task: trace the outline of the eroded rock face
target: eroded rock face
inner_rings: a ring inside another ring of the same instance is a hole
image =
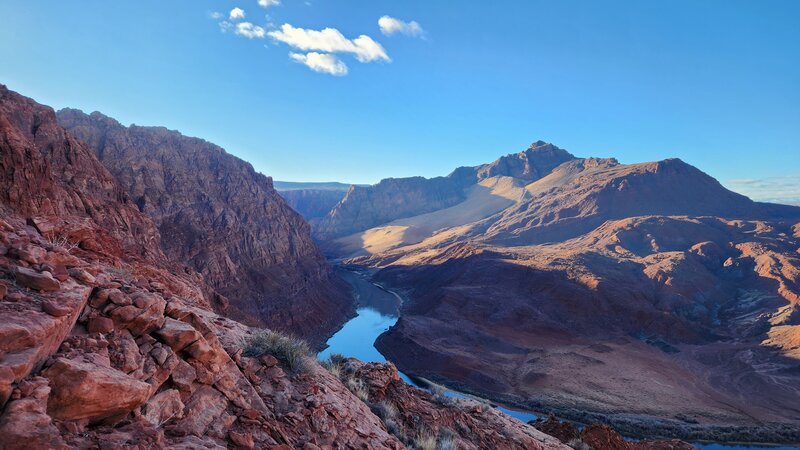
[[[14,92],[0,85],[0,135],[3,151],[0,157],[0,203],[29,218],[34,226],[42,226],[40,231],[54,242],[93,248],[99,252],[118,256],[124,251],[157,259],[159,235],[152,223],[139,214],[135,206],[118,186],[112,176],[97,160],[91,150],[58,125],[54,111]],[[83,217],[90,215],[98,227],[86,226],[86,222],[69,221],[70,226],[66,227],[63,219],[43,220],[36,217],[62,218],[69,215]]]
[[[158,225],[164,250],[173,260],[187,263],[203,274],[205,280],[229,301],[217,305],[226,315],[253,325],[266,325],[304,337],[315,345],[319,344],[351,314],[351,303],[346,286],[336,278],[311,239],[309,226],[286,203],[273,188],[271,179],[255,171],[252,166],[210,143],[158,127],[125,127],[98,112],[88,115],[76,110],[66,109],[58,113],[60,123],[71,133],[88,144],[140,209]]]

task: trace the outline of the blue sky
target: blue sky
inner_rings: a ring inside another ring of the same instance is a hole
[[[741,191],[762,198],[800,197],[800,5],[797,1],[523,1],[386,1],[260,0],[256,0],[86,1],[6,0],[0,3],[0,82],[43,103],[104,112],[126,124],[161,125],[217,143],[277,180],[370,183],[389,176],[443,175],[457,166],[479,164],[522,149],[537,139],[547,140],[580,156],[614,156],[626,163],[679,157]],[[403,22],[385,22],[383,31],[378,20],[385,15]]]

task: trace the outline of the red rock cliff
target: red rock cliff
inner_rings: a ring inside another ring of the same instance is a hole
[[[160,229],[164,252],[175,261],[186,262],[201,273],[209,284],[229,299],[229,305],[221,307],[226,315],[253,325],[264,325],[296,334],[316,344],[322,343],[330,332],[342,323],[351,312],[351,303],[346,286],[335,277],[310,237],[308,224],[289,207],[273,188],[271,179],[255,171],[251,165],[227,153],[221,148],[208,142],[159,127],[126,127],[99,113],[88,115],[76,110],[66,109],[58,113],[60,123],[78,138],[88,143],[99,159],[117,179],[142,212],[150,216]]]

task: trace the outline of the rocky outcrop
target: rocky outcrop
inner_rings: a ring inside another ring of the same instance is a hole
[[[363,363],[351,357],[339,363],[334,363],[341,379],[358,392],[362,388],[361,397],[383,421],[388,430],[411,447],[421,448],[426,438],[436,443],[436,448],[485,449],[492,448],[541,450],[546,449],[569,449],[556,439],[508,416],[485,404],[472,399],[437,396],[409,385],[402,381],[396,368],[390,363]]]
[[[336,278],[310,237],[309,226],[284,201],[273,188],[271,179],[255,171],[252,166],[210,143],[159,127],[124,126],[97,112],[87,115],[78,110],[66,109],[58,113],[59,121],[69,132],[88,144],[142,212],[152,218],[161,233],[164,252],[173,260],[188,264],[202,274],[206,282],[225,297],[216,306],[227,315],[253,325],[265,325],[303,337],[318,345],[351,314],[351,302],[345,285]]]
[[[113,177],[95,158],[92,151],[58,125],[54,111],[14,92],[0,84],[0,143],[4,151],[0,154],[0,204],[8,214],[12,205],[14,211],[29,218],[31,224],[52,241],[91,249],[114,256],[121,256],[123,252],[155,259],[160,257],[158,232],[151,222],[140,215],[128,196],[118,186]],[[67,220],[71,216],[77,220]]]

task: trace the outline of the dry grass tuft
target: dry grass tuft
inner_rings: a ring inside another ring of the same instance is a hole
[[[307,343],[301,339],[294,337],[285,335],[269,330],[264,330],[247,338],[244,349],[243,356],[258,357],[265,355],[271,355],[286,365],[286,366],[293,374],[308,373],[311,371],[312,365],[310,361],[311,353]]]

